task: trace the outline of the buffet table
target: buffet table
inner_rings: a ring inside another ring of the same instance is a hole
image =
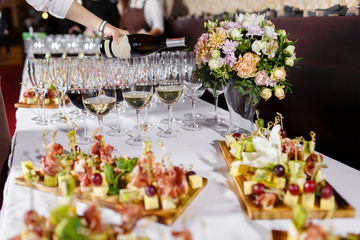
[[[192,166],[196,173],[208,179],[207,185],[191,203],[184,212],[170,227],[144,219],[140,220],[136,226],[134,232],[153,239],[172,239],[170,230],[182,230],[186,228],[190,230],[194,239],[271,239],[271,230],[287,230],[291,220],[250,220],[241,205],[240,198],[219,147],[219,141],[225,140],[220,133],[226,130],[227,124],[216,126],[207,123],[203,120],[196,121],[206,127],[201,131],[195,132],[182,130],[180,124],[174,124],[173,128],[181,131],[183,136],[173,139],[160,139],[166,147],[165,152],[171,152],[172,156],[170,160],[175,165],[183,164],[186,169]],[[11,170],[5,187],[4,198],[0,221],[0,239],[10,239],[18,235],[24,229],[23,216],[31,207],[31,196],[33,196],[34,208],[40,215],[48,216],[50,210],[56,207],[61,197],[14,184],[13,179],[22,174],[21,167],[21,161],[31,160],[35,167],[39,166],[41,157],[45,154],[43,143],[42,132],[47,129],[51,132],[58,130],[56,142],[62,144],[66,150],[69,143],[66,134],[68,130],[66,124],[62,123],[40,126],[30,119],[37,114],[38,109],[24,108],[19,108],[16,115],[17,119],[17,127],[12,140],[12,152],[9,158],[9,163]],[[360,172],[324,155],[324,163],[329,167],[324,169],[328,182],[357,210],[354,218],[331,219],[328,223],[334,227],[335,233],[343,235],[350,233],[360,234],[360,191],[356,184],[360,182]],[[152,150],[158,159],[160,155],[160,148],[156,141],[160,138],[156,135],[160,128],[168,127],[159,121],[167,116],[167,107],[163,105],[148,109],[148,120],[158,126],[148,131],[148,136],[153,142]],[[142,152],[142,147],[135,147],[127,145],[124,141],[130,136],[112,137],[105,135],[105,143],[115,146],[119,154],[125,154],[131,157],[138,157]],[[136,121],[134,109],[121,113],[121,126],[131,131],[131,135],[136,133],[134,128]],[[187,100],[173,105],[173,117],[184,119],[182,115],[191,111],[191,102]],[[214,105],[198,99],[196,106],[196,111],[209,117],[213,116]],[[120,215],[108,209],[102,209],[103,221],[111,223],[120,223],[121,219]],[[104,118],[104,133],[111,128],[108,126],[116,126],[116,114],[112,113]],[[88,119],[88,127],[90,133],[99,126],[96,118]],[[228,112],[219,108],[218,114],[220,118],[228,119]],[[77,211],[81,214],[87,205],[77,202]],[[79,134],[82,134],[83,124],[82,119],[77,119],[76,123],[79,129]],[[56,113],[57,109],[47,109],[49,115]],[[67,111],[75,110],[74,106],[68,103]],[[46,141],[50,142],[51,134],[47,134]]]

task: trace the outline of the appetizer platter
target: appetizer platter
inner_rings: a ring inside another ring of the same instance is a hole
[[[345,235],[347,236],[340,236],[333,233],[333,226],[324,226],[332,223],[324,221],[313,222],[309,221],[307,217],[308,213],[301,205],[297,205],[293,210],[293,219],[290,224],[288,231],[272,230],[271,233],[271,240],[298,240],[307,239],[330,240],[360,240],[360,235],[350,234]],[[332,213],[330,210],[328,218]]]
[[[13,105],[17,108],[38,108],[38,97],[33,88],[29,88],[24,92],[23,96],[22,101],[18,103],[16,103]],[[50,87],[52,88],[49,88],[46,94],[45,102],[46,108],[55,109],[56,107],[57,109],[59,104],[57,96],[57,92],[54,87]],[[67,96],[65,98],[65,102],[68,103],[70,102]],[[42,107],[42,102],[40,98],[40,103]]]
[[[322,155],[315,153],[315,133],[311,133],[312,141],[307,141],[302,138],[292,139],[286,137],[286,131],[281,127],[279,118],[276,118],[275,123],[269,124],[267,129],[263,128],[263,123],[259,127],[259,119],[257,120],[258,130],[249,135],[235,133],[225,135],[225,141],[220,141],[219,144],[225,161],[229,169],[241,198],[243,205],[247,212],[250,219],[274,219],[293,218],[292,207],[300,204],[309,211],[309,218],[325,218],[329,210],[333,212],[332,217],[336,218],[343,217],[355,217],[355,209],[333,189],[327,181],[323,168],[327,166],[322,163]]]
[[[41,166],[35,170],[31,161],[22,161],[22,168],[23,174],[13,179],[16,184],[33,188],[42,191],[62,196],[68,196],[74,194],[79,201],[90,203],[95,200],[98,206],[108,208],[127,215],[136,208],[138,218],[150,216],[159,223],[170,225],[177,219],[207,183],[207,179],[198,175],[193,171],[185,169],[181,166],[173,166],[169,159],[169,154],[160,157],[161,161],[157,161],[151,149],[151,141],[146,141],[143,145],[143,154],[138,158],[131,158],[125,155],[118,157],[112,156],[113,146],[105,143],[102,135],[94,135],[94,143],[91,147],[91,154],[84,154],[76,144],[75,137],[75,131],[68,131],[70,152],[65,153],[63,147],[55,142],[56,130],[53,135],[52,142],[48,144],[44,143],[46,154],[41,160]],[[44,131],[44,140],[47,133]]]

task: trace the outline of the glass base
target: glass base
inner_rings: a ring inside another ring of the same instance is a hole
[[[195,123],[191,123],[187,125],[183,125],[182,128],[183,129],[189,131],[198,131],[203,129],[203,126],[201,126]]]
[[[142,137],[139,138],[133,137],[125,141],[126,144],[133,146],[142,146],[143,144],[144,141],[145,143],[146,139]],[[150,140],[149,138],[148,140]]]
[[[30,119],[33,121],[41,121],[42,120],[41,116],[37,116]]]
[[[183,134],[180,131],[176,130],[168,130],[170,129],[167,130],[158,132],[157,135],[157,136],[165,138],[175,138],[180,136]]]
[[[119,128],[121,129],[115,128],[117,129],[112,129],[105,133],[107,134],[107,135],[116,137],[120,137],[126,135],[127,135],[127,131],[128,130],[124,129]]]
[[[92,138],[88,137],[80,137],[78,138],[77,139],[77,144],[80,145],[87,145],[92,143],[93,142]]]
[[[171,121],[173,123],[182,123],[182,120],[177,118],[172,118]],[[162,119],[160,122],[164,124],[168,124],[168,119],[166,118],[167,119]]]
[[[209,118],[204,120],[208,123],[215,124],[220,124],[224,122],[225,120],[226,119],[218,118]]]
[[[205,118],[205,115],[198,113],[195,114],[195,119],[201,119]],[[192,119],[192,114],[191,113],[187,113],[183,115],[183,117],[188,119]]]

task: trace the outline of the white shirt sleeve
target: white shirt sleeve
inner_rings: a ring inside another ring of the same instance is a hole
[[[54,16],[55,17],[63,19],[66,15],[72,4],[74,0],[26,0],[28,3],[38,11],[42,11],[47,12]]]
[[[144,11],[145,19],[147,23],[152,29],[156,28],[159,29],[159,30],[162,35],[164,31],[164,18],[163,13],[159,0],[146,0],[144,8]]]

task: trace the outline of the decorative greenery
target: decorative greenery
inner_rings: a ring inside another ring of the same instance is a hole
[[[285,30],[276,30],[274,24],[270,21],[266,19],[264,15],[252,14],[241,14],[236,16],[235,20],[229,19],[222,21],[217,21],[210,20],[204,23],[204,27],[208,31],[200,36],[195,46],[196,62],[200,66],[197,71],[198,77],[203,79],[208,88],[219,89],[227,83],[231,79],[235,80],[235,87],[243,94],[250,94],[250,102],[258,103],[258,97],[268,100],[273,94],[280,99],[283,99],[288,91],[291,92],[291,85],[286,78],[286,73],[287,69],[295,65],[301,58],[296,58],[294,42],[290,41]]]

